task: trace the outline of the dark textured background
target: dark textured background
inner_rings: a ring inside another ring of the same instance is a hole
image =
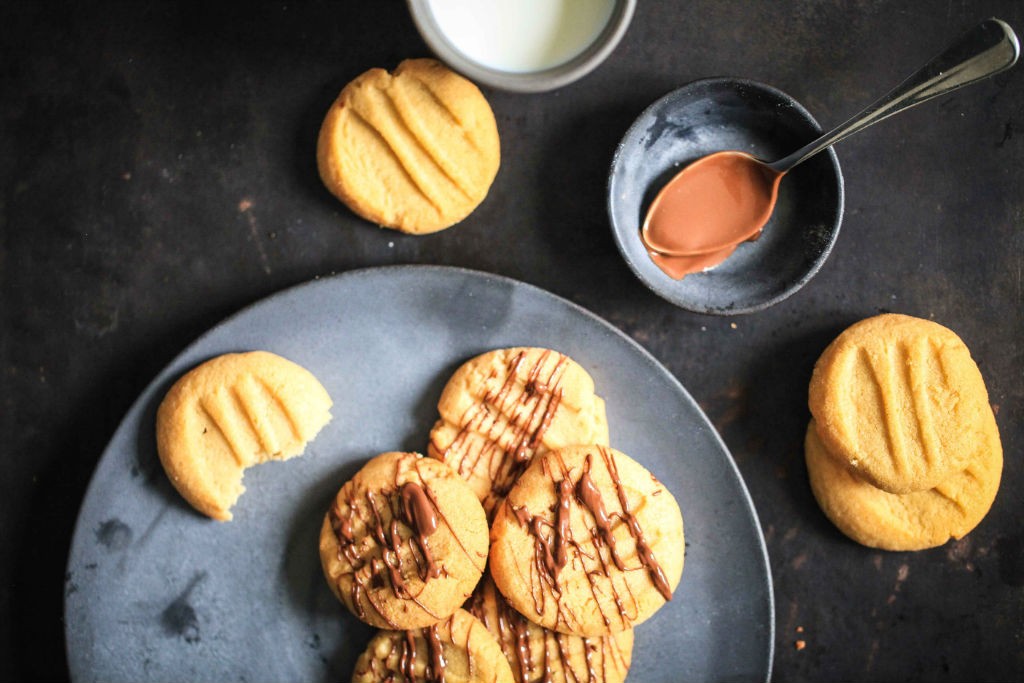
[[[499,273],[537,285],[585,306],[633,336],[680,379],[718,427],[747,481],[768,542],[777,600],[776,680],[1011,680],[1024,678],[1024,540],[1021,461],[1024,360],[1024,66],[884,122],[836,147],[846,180],[847,215],[831,260],[804,290],[766,312],[733,318],[705,317],[673,308],[636,282],[613,245],[605,209],[606,175],[617,140],[644,107],[678,85],[710,75],[762,80],[796,97],[826,127],[847,118],[979,20],[996,15],[1024,31],[1024,4],[1014,1],[642,1],[623,43],[603,66],[578,83],[541,96],[486,91],[502,134],[503,165],[487,199],[463,225],[419,239],[376,229],[344,210],[319,184],[314,161],[315,136],[322,116],[343,84],[366,69],[428,54],[401,2],[387,2],[154,4],[146,2],[0,4],[0,602],[0,680],[49,680],[67,677],[62,620],[63,574],[78,505],[102,449],[136,395],[193,338],[239,308],[290,285],[359,267],[399,263],[451,264]],[[990,515],[966,539],[920,553],[886,553],[847,542],[821,515],[809,491],[802,460],[807,381],[816,356],[845,325],[883,310],[932,318],[956,330],[970,346],[988,383],[1007,454],[1002,487]]]

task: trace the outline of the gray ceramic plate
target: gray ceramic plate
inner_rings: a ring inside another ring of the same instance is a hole
[[[317,546],[319,526],[331,496],[369,457],[390,449],[424,450],[440,391],[451,372],[468,357],[493,348],[516,345],[547,346],[566,352],[588,369],[606,400],[613,444],[642,462],[671,489],[682,506],[688,545],[683,578],[672,602],[637,629],[632,681],[762,681],[770,677],[774,637],[773,595],[763,535],[746,488],[722,441],[687,392],[655,359],[616,329],[575,305],[529,285],[483,273],[442,267],[406,266],[357,271],[288,289],[235,315],[193,343],[154,380],[134,404],[103,455],[84,500],[71,549],[66,585],[66,634],[71,674],[76,681],[272,680],[345,681],[371,633],[336,602],[321,574]],[[266,348],[313,370],[335,399],[334,418],[299,459],[254,467],[245,474],[246,487],[230,523],[213,522],[192,511],[169,485],[154,451],[155,408],[171,383],[185,371],[216,354]]]

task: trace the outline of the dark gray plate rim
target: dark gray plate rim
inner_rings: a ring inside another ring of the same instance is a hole
[[[102,456],[82,504],[72,542],[65,583],[65,633],[73,680],[344,680],[372,632],[345,612],[323,580],[316,548],[322,514],[337,488],[368,458],[387,449],[423,450],[441,387],[455,367],[474,354],[515,344],[546,346],[566,352],[588,369],[607,405],[613,445],[635,457],[663,481],[679,500],[686,526],[686,565],[674,599],[637,630],[630,680],[657,681],[769,680],[774,652],[774,601],[767,552],[757,515],[741,475],[719,435],[677,379],[636,342],[587,310],[537,287],[500,276],[459,268],[417,265],[370,268],[319,279],[281,291],[240,311],[194,341],[152,381],[132,406]],[[246,488],[230,523],[213,522],[192,511],[171,488],[155,454],[153,427],[156,406],[174,379],[198,363],[221,353],[260,348],[276,352],[313,370],[334,398],[334,418],[300,458],[247,469]]]

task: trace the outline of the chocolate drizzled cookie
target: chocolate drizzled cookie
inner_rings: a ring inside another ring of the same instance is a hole
[[[469,360],[456,370],[444,388],[438,406],[440,418],[431,431],[428,454],[447,463],[469,482],[490,516],[520,475],[538,455],[553,449],[576,444],[608,444],[609,439],[604,402],[595,392],[593,379],[581,366],[565,354],[545,348],[517,347],[490,351]]]
[[[444,463],[414,453],[388,452],[373,458],[341,488],[324,517],[320,538],[320,554],[325,575],[334,593],[358,618],[378,628],[407,629],[429,626],[449,617],[473,591],[485,567],[488,545],[488,528],[483,509],[466,483]]]
[[[511,607],[495,586],[490,576],[486,574],[466,606],[469,611],[480,620],[495,637],[512,668],[514,679],[518,683],[620,683],[626,679],[632,659],[633,633],[630,629],[602,636],[586,637],[555,632],[532,622]]]
[[[490,571],[497,587],[515,609],[539,625],[558,632],[589,636],[619,632],[643,622],[670,599],[682,573],[684,557],[683,519],[673,495],[648,471],[625,454],[605,446],[572,446],[540,455],[520,477],[496,512],[491,532]]]
[[[353,683],[511,683],[514,681],[510,667],[493,636],[483,624],[467,611],[460,609],[449,617],[436,624],[424,628],[402,631],[381,631],[373,638],[357,661],[352,679]]]

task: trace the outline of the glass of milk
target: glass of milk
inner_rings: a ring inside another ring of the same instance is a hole
[[[560,87],[580,78],[598,66],[615,48],[625,31],[634,11],[636,0],[409,0],[408,5],[418,29],[430,48],[451,67],[479,83],[506,90],[525,92],[539,92]]]

